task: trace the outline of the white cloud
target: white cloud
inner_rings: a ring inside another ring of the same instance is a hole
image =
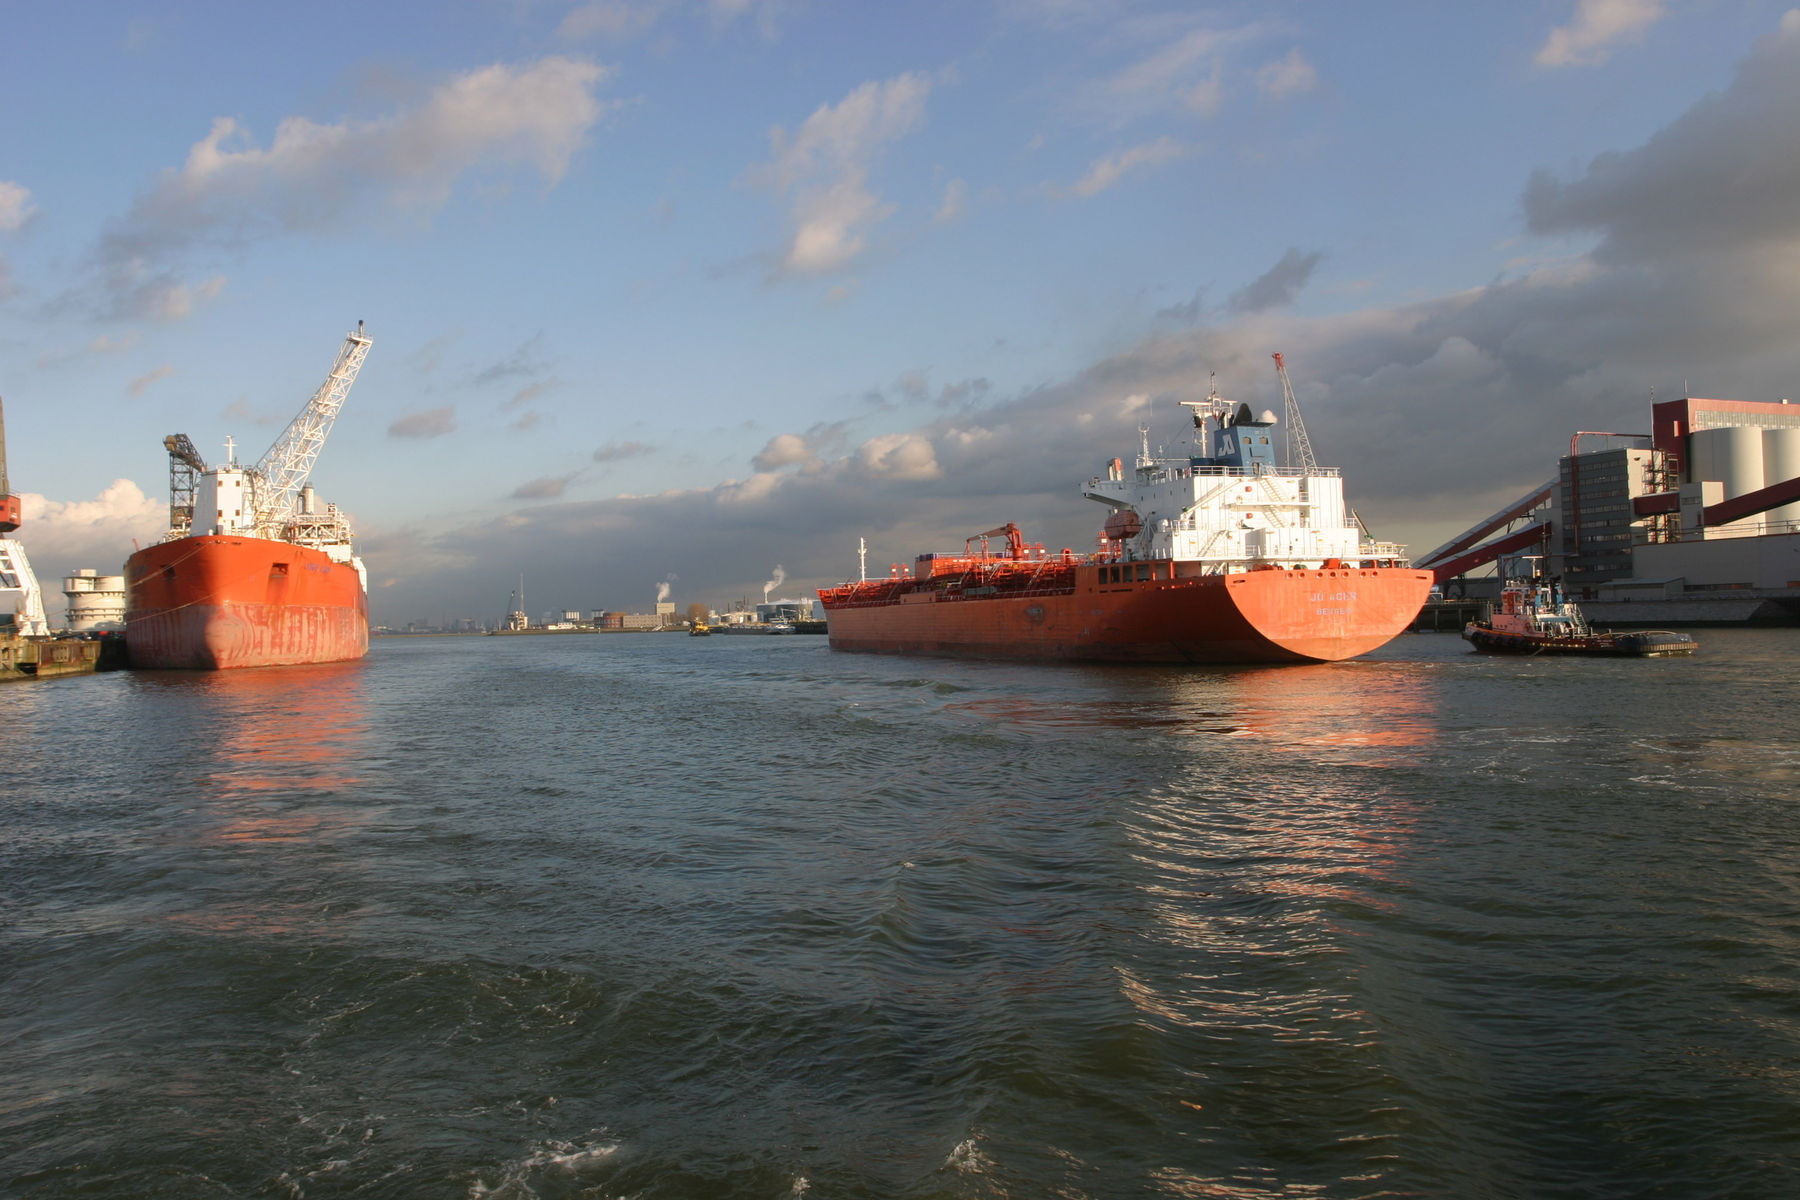
[[[1304,57],[1296,46],[1283,58],[1265,65],[1257,71],[1255,78],[1256,86],[1268,97],[1278,100],[1310,91],[1317,85],[1317,74],[1315,69]]]
[[[1110,121],[1123,122],[1170,110],[1207,118],[1217,115],[1224,101],[1223,68],[1230,53],[1259,36],[1257,28],[1219,29],[1198,26],[1172,35],[1164,22],[1139,22],[1134,27],[1139,36],[1155,42],[1155,48],[1112,75],[1079,90],[1080,103],[1088,111]]]
[[[1620,42],[1641,40],[1646,30],[1666,15],[1663,0],[1580,0],[1570,23],[1553,29],[1535,57],[1537,65],[1553,68],[1599,64],[1606,61]]]
[[[742,19],[751,19],[763,37],[771,40],[775,38],[779,21],[790,0],[707,0],[706,6],[710,15],[711,24],[715,31],[722,30]]]
[[[771,132],[771,160],[748,173],[747,180],[789,200],[792,233],[776,274],[815,275],[841,270],[851,264],[866,248],[869,231],[894,211],[869,189],[869,174],[883,147],[922,125],[932,82],[922,74],[905,74],[883,82],[868,82],[855,89],[837,104],[818,108],[791,137],[779,126]]]
[[[41,369],[55,367],[79,358],[84,354],[99,356],[124,352],[135,346],[139,335],[134,331],[129,331],[116,337],[98,334],[82,347],[44,350],[37,358],[36,365]]]
[[[568,486],[580,474],[578,472],[570,475],[540,477],[517,487],[511,494],[513,499],[559,499],[565,492]]]
[[[131,380],[127,386],[128,393],[134,397],[141,396],[150,386],[159,381],[176,373],[172,365],[163,364],[158,366],[147,373]]]
[[[1161,137],[1152,142],[1130,148],[1096,161],[1072,190],[1078,196],[1091,197],[1113,186],[1131,172],[1156,166],[1175,160],[1189,153],[1189,148],[1167,137]]]
[[[558,26],[557,37],[570,40],[582,40],[599,37],[614,41],[623,41],[646,32],[656,24],[666,6],[665,0],[590,0],[569,12]]]
[[[962,217],[967,207],[967,187],[963,179],[957,178],[948,182],[940,205],[934,217],[936,223],[942,225],[953,224]]]
[[[796,434],[780,434],[772,438],[753,460],[752,465],[760,472],[772,472],[789,465],[811,463],[814,459],[814,452],[806,439]]]
[[[899,481],[914,481],[936,479],[941,473],[931,441],[917,434],[896,433],[879,435],[864,442],[856,451],[855,458],[859,472],[869,478]]]
[[[647,444],[634,441],[608,442],[594,451],[592,457],[594,462],[601,463],[621,461],[654,453],[655,447]]]
[[[167,322],[182,321],[204,303],[215,298],[223,291],[226,281],[221,275],[193,284],[182,283],[169,271],[153,272],[143,258],[132,258],[113,264],[109,272],[109,315],[120,318],[138,317]]]
[[[428,439],[446,435],[455,431],[454,406],[445,406],[402,416],[389,425],[388,431],[389,437],[416,439]]]
[[[0,180],[0,232],[18,232],[35,210],[30,202],[30,191],[22,185]]]
[[[518,66],[494,65],[467,72],[439,86],[418,105],[379,119],[325,124],[297,116],[284,119],[265,148],[231,117],[216,118],[208,134],[192,146],[182,167],[168,169],[107,232],[100,247],[101,270],[116,313],[178,317],[192,307],[169,263],[174,255],[204,243],[233,244],[268,234],[327,231],[374,198],[407,212],[429,211],[445,203],[459,179],[482,169],[531,168],[550,185],[558,182],[605,107],[593,94],[606,72],[589,60],[554,55]]]
[[[120,477],[90,500],[56,501],[37,493],[22,493],[23,539],[46,596],[46,609],[58,614],[60,578],[78,568],[95,568],[106,574],[118,573],[136,544],[150,544],[167,530],[169,513],[165,499],[148,497],[135,482]]]

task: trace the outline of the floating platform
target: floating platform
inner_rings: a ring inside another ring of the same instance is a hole
[[[91,674],[101,671],[119,669],[125,665],[125,649],[123,640],[117,637],[95,638],[71,637],[32,638],[8,633],[0,636],[0,681],[14,681]]]

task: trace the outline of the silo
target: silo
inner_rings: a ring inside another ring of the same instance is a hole
[[[68,603],[65,614],[66,626],[72,632],[116,631],[124,629],[125,601],[125,584],[123,575],[100,575],[96,569],[84,568],[63,579],[63,591]]]
[[[1763,434],[1763,471],[1766,486],[1771,486],[1800,477],[1800,428],[1766,429]],[[1763,516],[1771,527],[1781,526],[1780,532],[1800,532],[1800,502],[1794,502],[1769,511]]]
[[[1717,481],[1723,484],[1723,498],[1728,500],[1763,488],[1763,431],[1757,428],[1740,426],[1697,431],[1690,438],[1690,453],[1692,460],[1690,479],[1696,481]],[[1764,518],[1760,514],[1732,522],[1720,528],[1747,531],[1761,530]]]

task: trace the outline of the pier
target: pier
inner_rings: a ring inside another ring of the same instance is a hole
[[[1492,603],[1486,599],[1470,598],[1448,598],[1440,600],[1428,600],[1408,627],[1410,632],[1443,631],[1460,632],[1469,622],[1486,619]]]

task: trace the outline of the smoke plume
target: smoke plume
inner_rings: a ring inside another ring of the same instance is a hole
[[[783,565],[777,564],[770,579],[763,586],[764,603],[768,603],[771,591],[782,583],[786,577]]]

